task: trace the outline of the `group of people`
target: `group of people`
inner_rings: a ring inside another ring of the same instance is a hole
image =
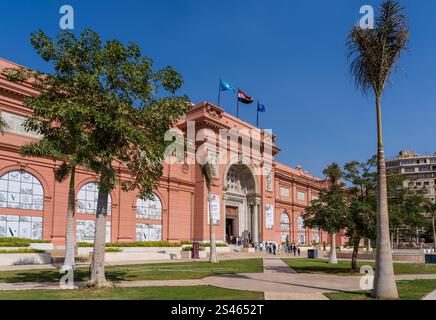
[[[294,245],[296,244],[287,243],[283,245],[276,244],[275,242],[261,242],[254,248],[256,248],[256,252],[261,252],[259,253],[265,252],[273,255],[277,255],[280,251],[284,250],[286,254],[294,254],[294,256],[301,256],[301,250],[300,246]]]
[[[275,242],[269,242],[271,243],[265,242],[266,243],[260,242],[256,247],[256,251],[261,252],[265,252],[267,253],[276,255],[279,248],[278,247]]]
[[[289,254],[293,253],[295,257],[296,255],[301,256],[301,250],[300,246],[294,245],[296,244],[287,243],[285,246],[285,252]]]
[[[232,245],[244,246],[245,242],[245,239],[243,237],[239,236],[230,236],[229,239],[229,243],[234,244]]]

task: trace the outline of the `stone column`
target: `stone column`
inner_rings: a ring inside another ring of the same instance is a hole
[[[253,232],[252,236],[254,244],[259,242],[259,206],[257,202],[255,202],[253,206]]]

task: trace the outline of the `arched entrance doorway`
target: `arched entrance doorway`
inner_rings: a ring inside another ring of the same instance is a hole
[[[257,182],[252,169],[248,165],[239,163],[229,165],[224,177],[223,197],[226,228],[225,226],[224,235],[227,242],[230,242],[237,237],[241,237],[247,241],[254,243],[259,243],[259,227],[260,229],[259,212],[260,199],[258,192]]]

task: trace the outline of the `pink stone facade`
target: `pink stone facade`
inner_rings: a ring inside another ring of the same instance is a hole
[[[211,194],[215,196],[215,209],[220,215],[214,226],[217,241],[228,241],[231,236],[239,236],[247,230],[252,241],[286,241],[307,244],[329,242],[328,236],[324,233],[304,228],[299,218],[312,199],[326,186],[326,182],[310,175],[299,168],[294,169],[276,161],[275,156],[281,151],[274,144],[275,136],[270,147],[272,151],[272,170],[270,175],[257,175],[256,171],[264,165],[263,154],[252,157],[244,164],[239,163],[238,156],[244,148],[239,140],[233,151],[230,145],[226,150],[230,161],[217,165],[215,178],[212,182]],[[60,163],[51,159],[37,158],[24,158],[19,155],[20,145],[37,138],[19,129],[20,121],[31,114],[23,105],[23,100],[26,96],[38,94],[28,85],[17,85],[0,78],[0,113],[13,126],[0,139],[0,183],[0,222],[0,237],[33,233],[33,237],[52,240],[55,245],[63,246],[65,233],[68,181],[56,182],[54,172]],[[113,242],[127,242],[141,240],[165,240],[175,242],[186,240],[209,240],[209,235],[207,191],[199,164],[170,164],[164,161],[164,172],[159,185],[155,191],[156,201],[152,203],[141,203],[138,209],[137,192],[124,192],[117,186],[111,193],[111,215],[106,218],[109,222],[107,240]],[[265,132],[226,113],[221,109],[206,101],[193,106],[192,110],[178,123],[177,128],[186,134],[188,122],[195,124],[195,135],[204,128],[217,134],[220,129],[246,130],[262,136]],[[85,222],[94,220],[92,195],[92,185],[86,185],[97,181],[97,177],[89,172],[78,170],[76,180],[76,193],[83,201],[77,211],[76,218],[84,231],[89,225]],[[38,181],[43,188],[42,205],[36,211],[31,202],[39,203],[39,195],[34,194],[39,187]],[[129,179],[129,173],[118,166],[120,180]],[[17,65],[0,58],[0,69]],[[40,226],[26,221],[34,217]],[[28,182],[33,179],[33,190]],[[261,151],[269,146],[261,145]],[[143,209],[146,214],[138,215]],[[198,140],[197,149],[202,144]],[[87,194],[84,186],[89,189]]]

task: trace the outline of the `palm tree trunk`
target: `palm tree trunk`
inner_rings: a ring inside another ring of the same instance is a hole
[[[209,220],[210,228],[210,260],[209,258],[210,263],[218,263],[218,260],[216,250],[216,242],[214,230],[213,225],[213,221],[212,212],[210,195],[208,193],[208,202],[209,212],[209,216],[210,222]]]
[[[71,165],[70,179],[68,199],[67,217],[66,226],[65,248],[64,263],[61,270],[66,271],[75,269],[75,169],[75,165]]]
[[[108,192],[100,190],[99,190],[98,196],[95,227],[94,248],[91,266],[91,279],[88,284],[89,287],[103,288],[112,285],[105,279],[105,249],[106,227],[107,206],[108,202]]]
[[[398,292],[395,280],[393,265],[392,253],[390,241],[389,217],[388,212],[387,191],[386,172],[382,130],[381,101],[380,95],[377,95],[376,101],[377,113],[378,143],[378,187],[377,216],[377,230],[376,253],[376,266],[374,282],[374,288],[372,295],[377,298],[399,299]]]
[[[436,216],[434,213],[432,216],[432,222],[433,238],[434,252],[436,255],[436,224],[435,220]]]
[[[330,246],[331,244],[329,259],[328,263],[331,264],[338,264],[336,252],[336,233],[333,233],[329,236],[331,237]]]

